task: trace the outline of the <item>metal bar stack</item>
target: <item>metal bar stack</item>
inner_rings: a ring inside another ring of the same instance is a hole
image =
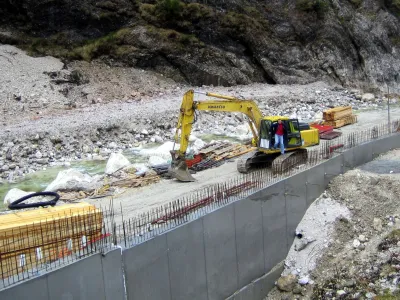
[[[0,266],[2,279],[34,268],[39,269],[44,265],[78,252],[86,253],[91,246],[91,242],[100,238],[103,224],[103,213],[93,205],[86,203],[78,203],[76,204],[69,204],[46,208],[41,208],[19,212],[14,212],[0,216]]]

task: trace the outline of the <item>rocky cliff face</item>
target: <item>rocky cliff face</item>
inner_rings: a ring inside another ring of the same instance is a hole
[[[178,81],[197,85],[210,84],[227,86],[255,82],[282,83],[304,83],[322,79],[347,86],[381,88],[387,83],[392,87],[397,87],[397,75],[400,71],[400,0],[297,0],[279,1],[239,0],[192,2],[182,2],[178,0],[151,0],[144,2],[137,0],[80,1],[64,0],[5,0],[6,5],[0,12],[1,25],[0,42],[16,44],[29,50],[33,53],[53,55],[67,59],[101,59],[112,63],[153,69]]]

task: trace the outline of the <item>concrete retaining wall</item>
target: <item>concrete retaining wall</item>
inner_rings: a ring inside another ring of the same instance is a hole
[[[125,300],[124,284],[122,273],[121,252],[120,248],[103,255],[99,254],[94,255],[53,271],[31,280],[22,282],[10,288],[0,291],[0,299],[5,300],[24,300],[28,299],[37,300],[49,300],[64,299],[73,300],[77,299],[116,300]]]
[[[0,292],[0,299],[16,300],[29,298],[49,300],[58,299],[150,300],[169,299],[173,300],[186,299],[247,299],[251,300],[265,297],[282,271],[281,261],[285,258],[295,236],[295,229],[309,206],[325,189],[331,179],[348,170],[371,160],[380,154],[400,146],[400,136],[396,135],[360,145],[310,169],[281,181],[244,199],[232,203],[198,219],[182,225],[134,247],[122,251],[118,249],[103,255],[97,254],[29,281],[14,286]]]

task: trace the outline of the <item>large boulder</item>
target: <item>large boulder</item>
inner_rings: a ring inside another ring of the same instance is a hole
[[[167,162],[167,160],[162,157],[158,156],[151,156],[148,161],[149,165],[153,167],[154,166],[160,165],[162,164],[166,164]]]
[[[54,192],[59,191],[91,191],[95,189],[100,187],[102,184],[100,180],[101,176],[98,175],[93,177],[88,174],[85,174],[75,169],[67,169],[69,170],[60,171],[57,176],[55,180],[46,187],[45,191],[50,191]]]
[[[199,139],[196,139],[192,144],[189,148],[188,146],[188,152],[192,152],[194,154],[198,154],[199,150],[205,146],[206,144],[203,140]]]
[[[363,93],[361,100],[362,98],[362,101],[366,102],[370,102],[375,100],[375,98],[374,94],[370,93],[365,93],[364,95]]]
[[[106,166],[105,171],[106,174],[110,175],[125,167],[129,166],[130,164],[129,160],[120,152],[116,153],[113,153],[111,154]]]
[[[203,140],[199,139],[196,139],[193,144],[193,147],[197,149],[199,149],[203,148],[206,144]]]
[[[281,291],[290,292],[293,290],[297,282],[297,278],[296,275],[291,274],[289,275],[280,277],[277,282],[277,286]]]
[[[9,190],[4,199],[4,205],[8,206],[11,203],[21,198],[30,194],[32,194],[35,192],[26,192],[17,188],[12,188],[14,189]]]

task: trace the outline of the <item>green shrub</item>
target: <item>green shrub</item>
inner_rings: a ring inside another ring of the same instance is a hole
[[[91,61],[93,58],[98,57],[104,55],[113,54],[117,53],[117,50],[124,41],[125,37],[129,34],[130,30],[129,28],[123,28],[118,31],[111,33],[103,37],[94,40],[88,41],[85,45],[75,48],[72,52],[70,56],[72,58],[80,58],[87,61]]]
[[[400,17],[400,0],[385,0],[385,5],[388,7],[390,11],[394,12],[394,14]]]
[[[190,3],[188,4],[183,6],[183,13],[184,17],[189,19],[192,20],[197,20],[210,17],[213,15],[213,11],[207,6],[197,3]]]
[[[149,22],[155,22],[157,21],[156,10],[156,5],[144,3],[140,5],[139,11],[142,18]]]
[[[118,8],[118,6],[114,3],[110,1],[104,1],[96,3],[96,6],[100,8],[106,9],[112,11],[116,11]]]
[[[313,12],[317,13],[318,16],[321,17],[325,14],[328,9],[328,0],[297,0],[296,3],[296,8],[302,11],[309,12]]]
[[[174,18],[178,18],[180,17],[182,12],[183,4],[180,0],[159,0],[156,5],[156,9],[160,16],[164,17],[166,19]]]
[[[356,8],[360,7],[363,1],[364,0],[349,0],[351,4],[352,3],[355,7],[358,7]]]
[[[266,24],[261,23],[259,20],[250,17],[246,15],[234,12],[229,12],[223,16],[222,21],[222,26],[233,32],[234,34],[243,35],[241,36],[251,33],[265,29]]]
[[[398,10],[400,10],[400,0],[393,0],[391,1],[393,6],[394,7]]]

